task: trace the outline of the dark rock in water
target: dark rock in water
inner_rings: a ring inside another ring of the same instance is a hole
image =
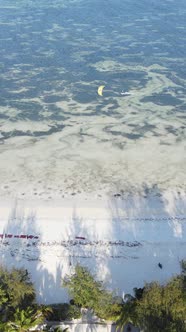
[[[162,269],[163,267],[161,263],[158,263],[159,268]]]

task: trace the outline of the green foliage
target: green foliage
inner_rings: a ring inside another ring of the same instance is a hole
[[[32,306],[35,310],[39,310],[42,314],[43,318],[48,319],[48,318],[53,312],[53,310],[51,306],[44,305],[40,305],[34,304],[36,305]]]
[[[107,319],[114,319],[119,313],[121,309],[120,307],[121,305],[114,300],[114,293],[110,292],[105,289],[102,282],[96,280],[94,276],[90,273],[88,269],[77,264],[75,268],[75,273],[71,276],[66,276],[63,282],[63,286],[67,287],[70,295],[73,299],[76,305],[82,307],[92,309],[100,318]]]
[[[183,294],[182,281],[180,277],[177,277],[170,280],[165,286],[161,286],[157,283],[146,284],[143,296],[141,300],[137,302],[137,313],[142,326],[144,327],[144,331],[164,331],[175,332],[179,330],[180,332],[185,331],[186,306],[186,302],[184,301]]]
[[[79,265],[76,265],[75,271],[74,275],[70,276],[71,277],[67,276],[66,277],[63,282],[63,286],[68,288],[68,290],[73,299],[76,304],[82,307],[89,308],[93,308],[94,310],[95,303],[97,303],[98,298],[102,292],[102,283],[98,281],[97,282],[94,278],[86,268]]]
[[[81,312],[80,307],[66,303],[61,303],[63,304],[52,304],[51,306],[52,312],[47,316],[48,321],[61,321],[74,319],[82,317],[81,316]]]
[[[162,286],[155,282],[144,285],[146,286],[142,289],[134,289],[135,293],[135,297],[129,296],[127,300],[123,305],[121,313],[119,318],[117,322],[118,326],[122,326],[129,322],[140,327],[144,332],[158,332],[162,331],[167,332],[185,332],[186,330],[185,322],[186,314],[186,304],[184,291],[183,286],[183,280],[182,276],[177,276],[179,277],[172,278],[166,285]]]
[[[43,316],[43,312],[38,309],[36,310],[30,307],[28,307],[24,310],[20,310],[22,309],[17,308],[14,314],[13,321],[9,321],[7,325],[8,329],[9,332],[17,331],[22,332],[27,332],[32,327],[34,327],[43,322],[44,317]]]
[[[33,285],[30,280],[29,274],[28,274],[27,270],[21,269],[13,269],[9,271],[6,269],[2,267],[0,267],[0,278],[1,290],[1,294],[3,294],[4,300],[6,297],[6,304],[9,308],[14,309],[19,306],[19,307],[23,308],[30,303],[32,303],[35,299],[35,291]]]
[[[7,322],[4,322],[0,321],[0,332],[9,332],[8,329]]]
[[[35,305],[35,291],[27,270],[21,269],[14,269],[8,270],[1,266],[0,269],[0,332],[4,332],[21,331],[21,332],[28,331],[29,328],[39,323],[44,320],[44,315],[41,309]]]
[[[101,318],[106,320],[115,321],[118,317],[120,314],[122,306],[121,303],[121,298],[119,302],[112,292],[109,292],[105,290],[104,289],[101,295],[100,293],[100,298],[98,298],[98,300],[97,305],[96,305],[94,310],[97,316]]]
[[[0,285],[0,307],[2,307],[6,302],[7,304],[8,299],[7,292],[3,289],[3,285]]]
[[[75,273],[71,276],[66,276],[63,282],[63,286],[68,287],[69,292],[73,299],[70,304],[53,304],[52,308],[45,306],[38,306],[35,302],[35,292],[29,276],[26,270],[20,269],[7,270],[0,266],[0,332],[27,332],[31,328],[43,322],[45,317],[49,320],[55,320],[62,321],[81,317],[80,307],[92,309],[98,317],[108,320],[116,320],[119,328],[127,323],[131,322],[145,332],[186,332],[186,263],[182,262],[181,266],[182,270],[181,275],[173,278],[165,285],[161,285],[156,282],[146,284],[144,288],[134,288],[134,296],[128,295],[125,296],[125,302],[122,302],[120,297],[115,297],[113,292],[107,291],[102,282],[96,280],[94,276],[84,267],[77,265],[75,269]]]
[[[53,330],[53,332],[66,332],[70,329],[68,327],[63,329],[62,327],[54,327]]]
[[[131,297],[127,302],[123,303],[120,313],[116,322],[118,328],[123,328],[127,323],[131,323],[134,325],[138,325],[138,319],[136,311],[136,305],[137,307],[136,300],[136,299]]]

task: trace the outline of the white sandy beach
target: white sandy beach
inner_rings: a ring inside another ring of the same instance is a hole
[[[143,286],[144,282],[156,280],[164,282],[173,275],[180,272],[180,261],[185,258],[186,246],[186,195],[182,192],[178,194],[166,191],[161,197],[150,194],[146,197],[139,195],[122,198],[116,197],[101,199],[91,199],[80,196],[69,199],[48,201],[28,200],[2,200],[0,204],[0,232],[1,236],[0,243],[1,258],[0,262],[9,267],[15,266],[27,268],[31,275],[37,290],[38,301],[42,303],[53,303],[68,300],[67,292],[61,286],[61,280],[66,274],[72,273],[76,262],[86,266],[100,279],[103,280],[108,288],[116,290],[121,295],[132,291],[133,287]],[[158,266],[159,261],[164,266],[161,270]]]

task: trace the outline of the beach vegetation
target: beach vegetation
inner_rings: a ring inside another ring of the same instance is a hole
[[[51,311],[47,317],[47,320],[50,321],[61,321],[68,320],[77,319],[81,317],[81,311],[80,307],[73,304],[74,305],[67,303],[60,303],[58,304],[51,304],[50,306],[52,310]]]
[[[35,299],[35,290],[32,282],[31,281],[30,276],[27,270],[23,269],[18,269],[12,268],[14,269],[8,270],[4,267],[0,267],[0,280],[1,288],[5,295],[7,299],[6,303],[7,303],[12,306],[10,307],[17,308],[15,307],[20,306],[24,307],[27,303],[33,302]]]
[[[9,332],[17,331],[20,332],[26,332],[32,327],[34,327],[40,324],[44,321],[44,316],[41,310],[38,308],[26,307],[28,308],[20,310],[22,309],[17,308],[13,316],[13,320],[8,322],[6,327]]]
[[[107,320],[112,320],[116,318],[120,312],[121,308],[121,299],[115,296],[114,292],[108,291],[105,287],[102,281],[96,280],[95,276],[91,274],[89,270],[85,267],[81,266],[78,263],[75,268],[74,274],[65,276],[63,280],[63,286],[67,287],[69,294],[72,298],[75,304],[83,308],[92,309],[95,314],[100,318]]]
[[[9,270],[0,265],[0,332],[11,332],[16,331],[23,332],[27,331],[32,327],[43,322],[51,310],[51,308],[38,305],[36,302],[36,293],[28,271],[24,269],[16,269],[14,268]]]
[[[145,284],[144,288],[139,290],[135,289],[134,296],[128,296],[124,301],[120,316],[117,322],[118,327],[123,327],[126,323],[130,322],[138,327],[145,332],[158,332],[162,331],[167,332],[175,332],[177,331],[182,332],[186,332],[186,304],[185,281],[185,277],[183,273],[182,274],[171,279],[164,285],[160,285],[158,282],[154,282]]]
[[[30,277],[27,270],[22,269],[18,269],[12,268],[14,269],[9,270],[1,266],[0,269],[0,286],[1,284],[0,293],[0,300],[1,310],[0,315],[5,320],[12,319],[17,308],[24,309],[30,304],[35,303],[35,298],[36,296],[33,284],[30,279]]]
[[[70,303],[53,304],[49,306],[37,304],[35,291],[28,272],[23,269],[14,269],[8,270],[0,266],[0,332],[14,332],[12,331],[27,332],[31,327],[33,328],[45,322],[46,328],[51,329],[51,322],[56,321],[60,322],[80,318],[83,311],[82,309],[89,309],[91,313],[101,319],[105,322],[110,320],[115,322],[119,330],[128,324],[134,325],[144,332],[163,332],[186,332],[186,264],[183,260],[181,263],[181,271],[180,275],[175,276],[166,283],[162,285],[157,282],[146,283],[143,288],[134,288],[133,294],[126,294],[123,299],[107,289],[103,282],[99,281],[87,268],[77,265],[72,275],[66,275],[63,281],[63,286],[67,287],[69,294],[71,297]]]

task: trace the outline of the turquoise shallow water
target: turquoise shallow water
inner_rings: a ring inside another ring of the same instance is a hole
[[[20,194],[20,187],[29,186],[29,195],[37,195],[45,192],[48,187],[48,198],[56,192],[60,195],[69,192],[126,190],[157,186],[161,189],[173,188],[181,188],[185,190],[186,181],[184,173],[186,122],[186,71],[185,67],[186,49],[186,1],[109,0],[100,2],[96,0],[52,1],[25,1],[0,1],[0,46],[1,50],[0,65],[0,83],[1,87],[0,102],[0,170],[3,195],[11,195],[13,191]],[[105,85],[102,97],[97,95],[97,90],[100,85]]]

